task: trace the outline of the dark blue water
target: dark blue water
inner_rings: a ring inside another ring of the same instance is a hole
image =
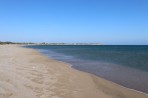
[[[69,46],[64,45],[60,46],[52,45],[52,46],[47,45],[43,46],[44,45],[39,45],[37,46],[28,46],[26,47],[37,49],[41,52],[50,57],[51,58],[70,63],[75,68],[79,70],[85,71],[99,76],[119,84],[124,86],[147,93],[148,93],[148,46],[139,45],[131,46],[129,45],[125,46],[108,45],[110,46],[105,45],[99,46],[93,46],[89,45],[85,46],[80,45],[76,46],[71,45]]]

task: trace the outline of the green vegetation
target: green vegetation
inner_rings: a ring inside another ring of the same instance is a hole
[[[1,42],[0,40],[0,45],[7,44],[14,44],[16,43],[10,42]]]
[[[7,42],[9,41],[5,42],[0,41],[0,45],[11,44],[18,44],[22,45],[27,44],[34,44],[36,43],[28,42],[30,43],[25,43],[24,41],[24,43],[12,42]]]
[[[10,41],[4,42],[0,41],[0,45],[11,44],[25,45],[102,45],[98,43],[48,43],[44,42],[40,43],[26,42],[8,42]]]

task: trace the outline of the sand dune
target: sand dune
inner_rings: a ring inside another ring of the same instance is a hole
[[[126,88],[120,86],[111,82],[95,76],[90,74],[79,71],[72,68],[67,64],[50,59],[43,55],[32,49],[28,49],[13,45],[1,45],[0,48],[0,98],[148,98],[148,96]]]

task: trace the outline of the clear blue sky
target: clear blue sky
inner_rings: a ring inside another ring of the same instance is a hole
[[[4,41],[27,42],[83,42],[97,42],[105,44],[144,44],[148,45],[148,0],[0,0],[0,41]]]

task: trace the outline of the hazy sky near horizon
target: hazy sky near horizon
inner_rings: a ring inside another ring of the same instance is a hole
[[[0,41],[4,41],[27,42],[65,42],[69,43],[74,42],[92,42],[97,43],[95,42],[106,44],[139,44],[143,45],[144,44],[148,45],[148,0],[0,0]]]

